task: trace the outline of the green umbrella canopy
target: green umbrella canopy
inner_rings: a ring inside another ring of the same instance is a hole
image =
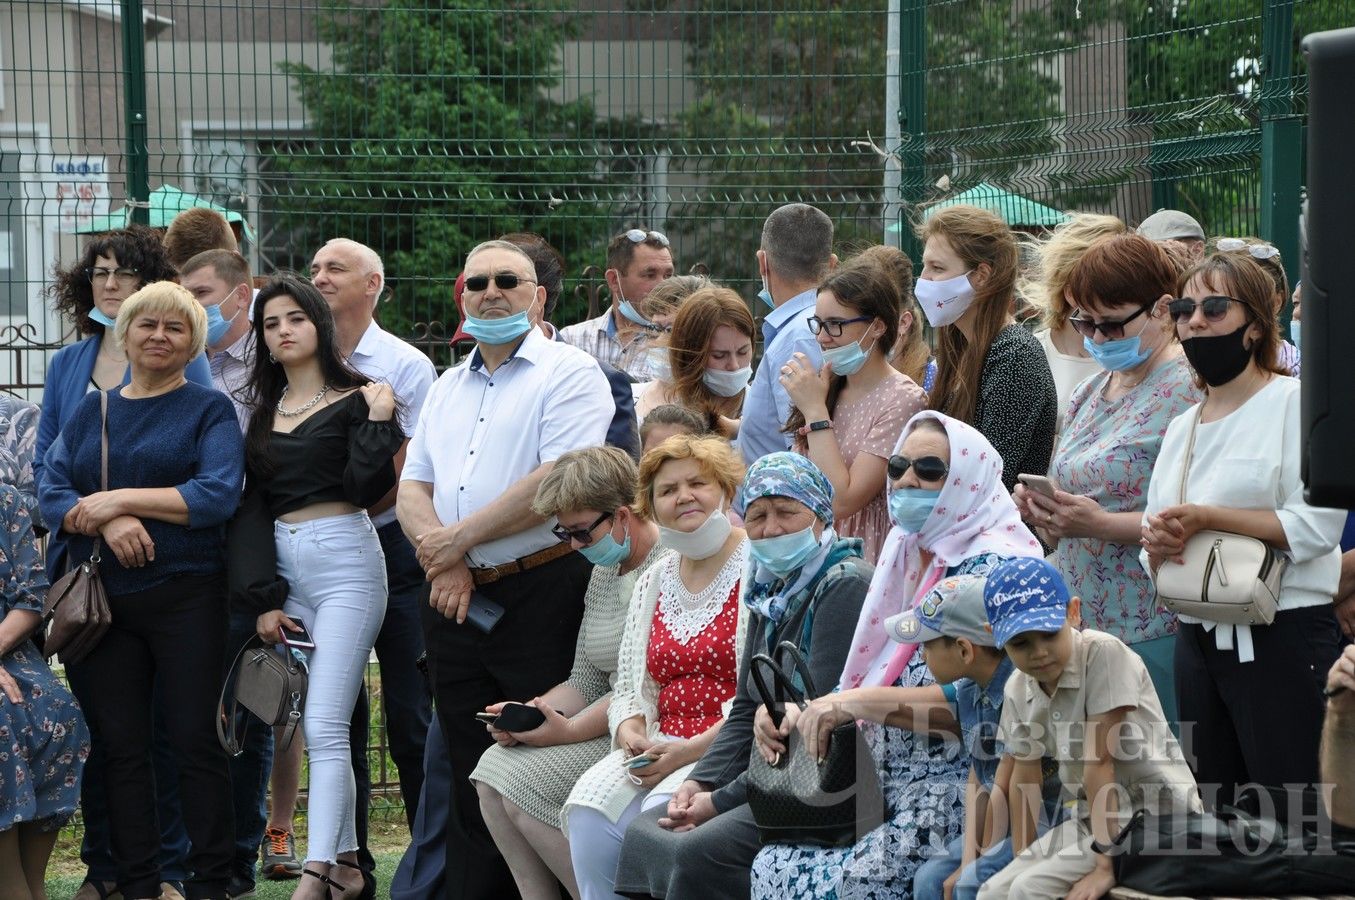
[[[1023,196],[1004,190],[986,182],[981,183],[951,198],[931,205],[923,213],[924,220],[930,217],[935,210],[958,205],[971,205],[992,211],[1004,219],[1009,226],[1017,228],[1024,227],[1055,227],[1067,218],[1065,213],[1041,204]],[[899,222],[888,227],[889,232],[897,232],[900,227]]]
[[[164,185],[151,192],[148,225],[154,228],[167,228],[171,222],[180,212],[193,207],[204,207],[221,213],[229,223],[240,223],[248,240],[254,240],[254,234],[242,215],[198,196],[169,185]],[[77,233],[100,233],[125,228],[131,220],[131,207],[124,207],[106,215],[93,217],[89,223],[78,228]]]

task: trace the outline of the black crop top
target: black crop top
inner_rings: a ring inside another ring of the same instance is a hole
[[[380,500],[398,482],[393,460],[405,438],[395,419],[378,422],[368,419],[369,408],[361,392],[357,390],[307,419],[290,432],[271,432],[268,455],[273,469],[267,476],[248,469],[247,479],[253,488],[262,492],[269,514],[275,518],[316,503],[342,501],[365,509]]]

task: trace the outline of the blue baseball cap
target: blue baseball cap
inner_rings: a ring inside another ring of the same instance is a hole
[[[987,626],[984,598],[985,579],[979,576],[961,575],[944,578],[931,588],[916,607],[886,619],[885,626],[888,634],[898,642],[919,644],[942,637],[965,638],[978,645],[994,647],[994,638]]]
[[[1033,631],[1048,633],[1059,631],[1066,621],[1070,596],[1060,573],[1042,558],[1012,558],[999,564],[988,575],[984,590],[984,602],[996,645],[999,649],[1017,634]]]

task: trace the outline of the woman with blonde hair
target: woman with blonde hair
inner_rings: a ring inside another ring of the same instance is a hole
[[[874,262],[892,279],[900,295],[898,337],[890,352],[889,359],[892,366],[926,391],[930,391],[935,381],[937,366],[923,332],[923,321],[913,295],[914,281],[912,260],[900,249],[886,245],[873,245],[862,250],[856,258]]]
[[[228,615],[223,556],[224,526],[239,505],[245,458],[236,412],[223,392],[188,381],[186,369],[204,350],[208,322],[202,306],[183,287],[164,281],[147,285],[119,302],[111,336],[130,364],[130,382],[83,396],[52,443],[38,497],[45,522],[67,542],[71,559],[83,561],[94,555],[96,538],[103,541],[100,575],[114,622],[89,654],[67,667],[70,684],[90,724],[94,753],[104,761],[107,810],[117,890],[128,900],[156,899],[162,894],[161,843],[156,811],[157,781],[151,760],[155,734],[150,722],[157,697],[170,712],[165,726],[179,766],[178,785],[185,827],[191,842],[185,896],[225,900],[234,856],[231,785],[227,756],[217,740],[215,714],[225,660]],[[102,447],[107,446],[107,490],[100,483]]]
[[[666,803],[716,737],[732,704],[747,628],[748,609],[740,601],[740,588],[750,556],[746,532],[732,525],[727,514],[744,475],[741,458],[728,442],[717,438],[680,435],[670,438],[641,458],[635,511],[658,525],[658,541],[665,551],[643,572],[631,598],[618,656],[616,680],[607,715],[614,750],[591,767],[576,784],[563,808],[561,824],[568,838],[579,895],[586,900],[613,897],[618,858],[626,827],[643,809]]]
[[[693,293],[680,307],[667,342],[670,377],[655,379],[636,398],[636,416],[641,420],[656,406],[673,403],[692,409],[707,420],[712,431],[731,439],[737,435],[743,400],[752,372],[752,360],[756,328],[747,306],[737,293],[727,288],[714,286]]]
[[[1041,327],[1033,333],[1045,353],[1056,387],[1058,398],[1058,430],[1062,431],[1064,415],[1074,388],[1085,379],[1101,372],[1101,368],[1085,349],[1082,336],[1068,322],[1080,298],[1068,296],[1067,289],[1069,276],[1085,252],[1101,238],[1128,233],[1126,224],[1115,216],[1085,213],[1074,213],[1047,235],[1024,243],[1032,261],[1028,274],[1018,282],[1018,292],[1022,300],[1039,313]]]
[[[1056,386],[1040,345],[1010,314],[1018,261],[1016,238],[1002,219],[993,213],[973,206],[961,205],[933,210],[914,230],[924,244],[923,271],[914,289],[919,304],[936,333],[938,378],[929,396],[929,408],[975,426],[1001,455],[1003,462],[1002,482],[1010,492],[1020,473],[1045,473],[1053,448],[1058,407]]]

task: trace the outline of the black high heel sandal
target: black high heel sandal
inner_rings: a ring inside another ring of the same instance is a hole
[[[339,895],[343,895],[346,889],[342,884],[326,875],[308,868],[303,868],[302,872],[303,876],[311,876],[318,879],[327,886],[326,896],[330,898],[335,897],[334,891],[337,889]]]
[[[356,896],[355,900],[375,900],[376,894],[376,880],[373,873],[361,868],[359,865],[343,860],[337,860],[336,864],[345,867],[357,870],[361,873],[363,881],[363,890]]]

